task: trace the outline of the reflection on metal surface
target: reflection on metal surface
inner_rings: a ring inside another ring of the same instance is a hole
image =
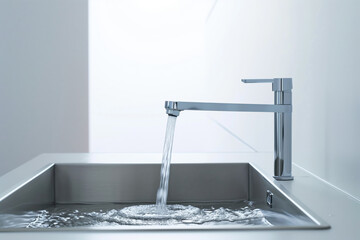
[[[273,193],[271,191],[267,190],[266,193],[266,202],[269,207],[272,208],[273,204]]]

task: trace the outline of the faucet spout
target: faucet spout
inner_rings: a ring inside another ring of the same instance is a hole
[[[284,113],[288,113],[292,111],[292,106],[289,104],[278,105],[266,104],[246,104],[224,103],[219,103],[197,102],[183,102],[165,101],[165,107],[168,115],[174,115],[178,116],[180,111],[188,110],[211,111],[224,111],[247,112],[271,112]]]
[[[166,114],[177,117],[181,111],[187,110],[210,111],[223,111],[246,112],[270,112],[274,113],[274,178],[277,180],[293,180],[292,171],[292,91],[292,78],[275,78],[273,79],[243,79],[243,83],[272,83],[272,89],[274,93],[274,104],[247,104],[225,103],[193,102],[188,102],[166,101],[165,104]]]
[[[165,101],[165,106],[166,112],[169,116],[173,116],[175,117],[179,116],[181,110],[177,109],[177,102],[169,101]]]

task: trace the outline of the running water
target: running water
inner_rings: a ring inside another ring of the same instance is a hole
[[[176,117],[172,116],[169,115],[168,118],[166,132],[164,145],[163,149],[162,164],[161,168],[160,185],[157,194],[156,204],[158,209],[162,211],[166,209],[167,198],[168,194],[168,187],[170,171],[171,158],[173,142],[175,129],[176,119]]]

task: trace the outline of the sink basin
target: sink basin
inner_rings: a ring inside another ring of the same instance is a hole
[[[267,179],[256,167],[249,163],[227,163],[171,164],[168,203],[173,204],[207,204],[216,203],[217,206],[247,202],[266,212],[284,213],[292,221],[284,221],[270,215],[267,217],[268,225],[241,225],[234,223],[210,225],[205,224],[181,225],[153,225],[149,226],[141,225],[134,226],[120,225],[103,227],[83,226],[48,228],[37,228],[15,227],[9,223],[8,217],[23,211],[37,211],[42,208],[61,207],[62,209],[71,208],[75,206],[90,206],[94,208],[98,206],[107,206],[111,207],[125,205],[154,204],[160,176],[160,164],[119,164],[83,163],[79,164],[73,163],[60,164],[56,163],[51,165],[31,178],[20,187],[5,196],[0,196],[0,231],[46,231],[60,230],[64,231],[71,230],[130,230],[175,229],[309,229],[324,229],[329,228],[328,224],[315,215],[300,203],[295,201]]]

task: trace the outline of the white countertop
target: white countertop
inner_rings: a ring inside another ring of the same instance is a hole
[[[119,231],[77,232],[73,231],[63,232],[0,232],[0,239],[25,239],[29,240],[36,239],[98,239],[102,238],[111,239],[138,239],[142,238],[153,239],[236,239],[339,239],[357,239],[360,235],[360,202],[297,166],[293,166],[294,181],[280,182],[272,179],[273,155],[268,153],[225,153],[202,154],[174,154],[173,163],[189,163],[220,162],[224,163],[235,162],[249,162],[255,165],[278,187],[297,201],[306,206],[317,215],[331,225],[331,229],[323,230],[244,230],[178,231]],[[80,163],[160,163],[162,154],[44,154],[31,160],[0,178],[0,197],[14,190],[27,180],[50,164],[75,162]]]

